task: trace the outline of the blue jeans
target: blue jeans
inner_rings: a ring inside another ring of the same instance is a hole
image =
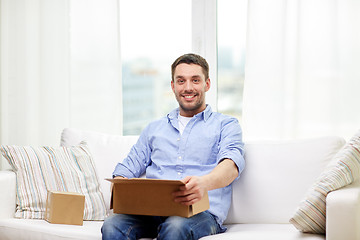
[[[105,219],[104,223],[101,230],[103,240],[115,240],[119,239],[124,240],[135,240],[141,238],[157,238],[157,240],[194,240],[209,235],[217,234],[223,231],[215,219],[215,217],[207,211],[205,211],[189,218],[185,218],[176,216],[167,217],[147,216],[133,215],[115,214]]]

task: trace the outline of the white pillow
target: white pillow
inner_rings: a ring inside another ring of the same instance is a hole
[[[8,146],[2,145],[0,149],[3,155],[16,173],[17,187],[17,196],[15,217],[20,218],[43,219],[46,205],[47,191],[63,191],[80,193],[85,195],[85,201],[84,220],[103,220],[106,216],[106,210],[103,197],[99,188],[99,184],[95,170],[93,160],[85,143],[81,143],[79,146],[67,147],[54,147]]]

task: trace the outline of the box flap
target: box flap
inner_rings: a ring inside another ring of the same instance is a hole
[[[139,178],[130,178],[132,179],[125,178],[107,179],[104,179],[113,183],[130,184],[134,185],[135,184],[145,184],[154,185],[158,184],[163,185],[172,185],[181,186],[185,184],[182,181],[178,180],[167,180],[157,179]]]
[[[206,192],[203,197],[202,201],[196,202],[196,203],[192,205],[192,215],[195,215],[201,212],[208,210],[210,207],[208,197],[208,193]]]
[[[111,186],[111,190],[110,205],[110,209],[113,209],[113,194],[114,196],[113,192],[114,194],[113,182]]]

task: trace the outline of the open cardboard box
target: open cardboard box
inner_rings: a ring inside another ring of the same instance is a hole
[[[105,179],[113,183],[112,193],[110,207],[116,213],[142,215],[165,216],[173,216],[190,217],[208,209],[209,209],[209,201],[207,193],[200,201],[190,206],[187,206],[174,202],[172,193],[178,190],[180,186],[184,185],[184,183],[178,180],[166,180],[152,179],[135,178],[131,179]]]

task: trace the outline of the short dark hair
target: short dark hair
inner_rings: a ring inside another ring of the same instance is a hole
[[[174,77],[175,69],[178,65],[182,63],[191,64],[195,64],[201,66],[202,69],[205,76],[205,80],[207,80],[209,77],[209,66],[207,62],[204,58],[199,55],[191,53],[187,54],[185,54],[177,58],[171,66],[172,77],[172,81],[174,81]]]

